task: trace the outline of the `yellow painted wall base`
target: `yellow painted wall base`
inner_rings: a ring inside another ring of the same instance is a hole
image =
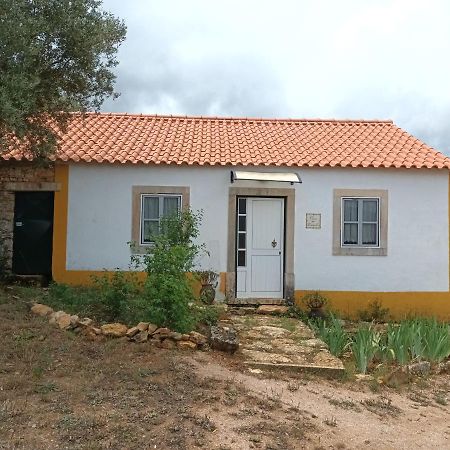
[[[412,316],[432,316],[442,320],[450,320],[450,292],[367,292],[345,291],[320,291],[320,293],[329,299],[328,309],[336,312],[345,317],[356,319],[358,316],[358,312],[362,310],[367,310],[369,304],[376,300],[380,302],[383,308],[388,308],[390,318],[397,320]],[[295,301],[298,306],[302,306],[301,301],[302,296],[313,291],[301,291],[297,290],[295,293]]]
[[[89,286],[93,284],[96,277],[103,277],[105,276],[110,277],[115,273],[112,271],[91,271],[69,270],[56,270],[53,274],[53,280],[58,283],[77,286]],[[218,289],[223,295],[225,292],[226,273],[222,272],[219,277]],[[146,272],[134,272],[139,281],[144,281],[147,275]],[[200,284],[196,283],[194,287],[194,293],[199,296],[200,288]]]

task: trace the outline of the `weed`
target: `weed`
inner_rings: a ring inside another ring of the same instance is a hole
[[[362,410],[359,407],[354,401],[350,400],[342,400],[331,398],[330,400],[329,398],[329,403],[340,408],[347,410],[353,410],[358,411]]]
[[[448,401],[447,398],[444,393],[440,392],[441,393],[436,393],[434,399],[436,403],[443,406],[447,406],[448,405]]]
[[[331,353],[338,357],[342,356],[351,343],[347,332],[343,329],[341,321],[332,314],[328,320],[323,320],[319,319],[315,320],[310,320],[309,323],[315,332],[328,346]]]
[[[52,382],[45,382],[37,385],[36,386],[34,390],[37,393],[42,394],[46,394],[56,390],[56,384]]]
[[[296,331],[297,327],[297,323],[294,319],[286,317],[281,317],[275,320],[274,321],[274,325],[278,327],[282,328],[292,333]]]
[[[362,405],[366,407],[366,409],[379,415],[384,415],[386,414],[394,417],[398,415],[401,411],[398,407],[393,405],[391,399],[387,397],[382,395],[376,399],[366,399],[360,402]]]
[[[335,417],[330,417],[332,418],[326,418],[324,421],[325,424],[331,427],[337,427],[337,421]]]
[[[367,371],[368,366],[372,361],[379,347],[380,335],[370,327],[365,326],[358,329],[351,344],[352,350],[359,372],[365,374]]]
[[[376,299],[368,304],[368,308],[366,310],[362,310],[358,311],[358,317],[363,321],[370,322],[381,323],[386,321],[389,315],[389,308],[383,308],[381,301]]]

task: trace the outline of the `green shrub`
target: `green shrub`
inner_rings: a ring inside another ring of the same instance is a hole
[[[222,309],[220,306],[210,305],[203,305],[195,307],[194,312],[195,316],[195,320],[198,324],[202,324],[208,326],[212,326],[216,325],[222,313]]]
[[[424,357],[433,363],[441,362],[444,359],[450,355],[450,345],[449,326],[443,323],[439,323],[436,319],[423,319],[422,324],[422,333],[424,346],[423,351]]]
[[[327,344],[331,353],[338,357],[342,356],[350,344],[350,339],[346,331],[343,329],[341,321],[333,315],[330,315],[329,320],[320,320],[310,321],[308,322],[320,339],[321,339]]]
[[[389,308],[383,308],[380,300],[374,300],[368,304],[368,308],[366,310],[362,310],[358,311],[358,315],[359,319],[363,321],[381,323],[385,322],[388,318],[389,314]]]
[[[97,294],[98,309],[103,321],[111,322],[120,321],[127,323],[131,323],[140,320],[140,316],[142,312],[140,306],[141,286],[136,277],[136,274],[132,272],[125,272],[117,270],[110,276],[93,277],[94,283],[93,288]]]
[[[195,259],[204,247],[195,243],[195,239],[198,237],[201,218],[201,213],[195,213],[188,211],[161,219],[161,233],[154,237],[154,245],[144,257],[143,260],[148,276],[145,284],[142,304],[144,311],[145,319],[161,326],[165,326],[180,332],[190,331],[196,322],[192,308],[188,306],[195,301],[193,290],[192,281],[187,275],[188,272],[193,272]]]
[[[354,356],[357,367],[360,373],[365,374],[369,365],[373,360],[375,355],[380,347],[380,337],[379,333],[375,332],[371,326],[363,326],[358,329],[353,338],[353,342],[351,344],[352,352]]]

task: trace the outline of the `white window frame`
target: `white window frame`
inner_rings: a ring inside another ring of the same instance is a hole
[[[341,238],[340,236],[341,247],[345,248],[349,247],[354,248],[380,248],[380,236],[381,228],[380,230],[381,216],[381,198],[374,196],[367,196],[363,197],[359,196],[346,196],[341,198],[341,231],[340,229]],[[376,223],[377,227],[377,244],[362,244],[362,231],[364,223],[371,224]],[[377,221],[373,222],[363,221],[363,206],[364,200],[377,200]],[[358,221],[344,221],[344,204],[345,200],[358,200]],[[358,226],[358,242],[355,244],[344,244],[344,223],[356,223]]]
[[[144,219],[143,215],[144,207],[144,198],[158,198],[159,203],[158,226],[160,226],[161,220],[163,216],[163,212],[164,198],[172,197],[179,198],[179,205],[178,209],[181,213],[183,206],[183,194],[172,194],[168,193],[160,194],[149,194],[143,193],[140,197],[140,215],[139,238],[139,246],[150,246],[154,245],[154,241],[144,241],[143,236],[144,221],[156,222],[156,219]]]

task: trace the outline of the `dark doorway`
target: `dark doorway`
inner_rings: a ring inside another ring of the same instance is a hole
[[[14,274],[21,275],[51,275],[52,257],[53,219],[54,197],[54,192],[16,192],[15,197],[14,231],[13,246],[13,261],[12,268]]]

